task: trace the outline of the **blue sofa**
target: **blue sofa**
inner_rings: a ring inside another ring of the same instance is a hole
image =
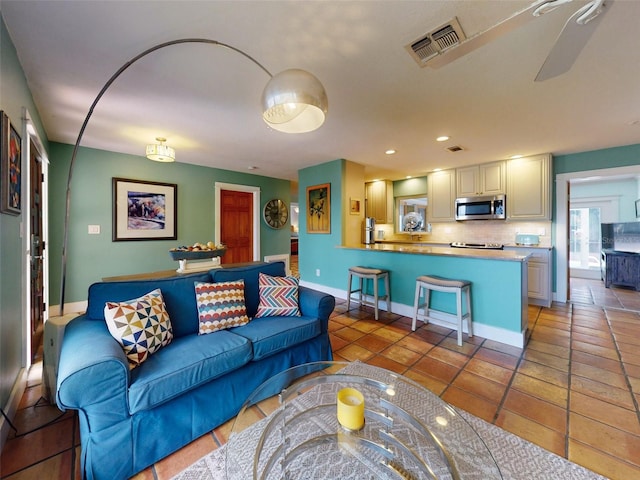
[[[284,263],[276,262],[213,270],[207,272],[162,279],[95,283],[89,288],[87,312],[69,322],[65,332],[61,348],[56,399],[60,409],[78,409],[82,450],[81,465],[86,479],[126,479],[235,416],[251,392],[263,382],[277,373],[299,364],[332,359],[328,330],[328,319],[335,306],[335,297],[300,286],[299,291],[300,317],[271,317],[252,319],[247,325],[198,336],[198,315],[193,282],[218,282],[245,279],[245,302],[249,317],[253,317],[258,307],[258,272],[280,277],[285,275]],[[173,341],[153,354],[137,368],[131,371],[122,348],[110,334],[104,319],[105,301],[123,301],[141,296],[160,287],[171,320],[174,336]]]

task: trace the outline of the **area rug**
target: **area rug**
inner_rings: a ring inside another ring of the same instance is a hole
[[[473,428],[491,453],[504,480],[529,480],[533,479],[548,480],[605,480],[603,477],[504,430],[460,409],[454,409]],[[227,480],[226,469],[226,445],[202,458],[176,476],[173,480]],[[254,444],[270,417],[267,417],[244,431],[242,435],[246,435],[246,445]],[[253,451],[249,446],[247,456],[241,458],[241,465],[232,465],[232,469],[242,473],[234,478],[250,478],[252,454],[248,452]],[[326,458],[318,458],[314,456],[305,477],[311,480],[319,476],[311,472],[325,472]],[[481,472],[474,472],[462,478],[484,478]],[[302,401],[311,394],[313,390],[299,397]],[[349,368],[358,368],[358,364],[351,364]],[[344,478],[343,473],[336,478]]]

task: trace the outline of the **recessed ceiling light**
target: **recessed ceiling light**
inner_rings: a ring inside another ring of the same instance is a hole
[[[411,175],[408,175],[404,178],[409,179],[413,178],[412,177]]]
[[[259,168],[256,166],[250,166],[249,165],[248,170],[255,170]]]
[[[509,158],[514,159],[518,159],[523,157],[523,155],[521,154],[515,154],[517,155],[513,155]]]
[[[389,149],[385,151],[385,154],[390,155],[392,155],[396,153],[396,150],[394,149]]]
[[[449,140],[450,137],[448,136],[440,136],[436,138],[436,141],[441,142],[443,142]]]
[[[438,172],[442,170],[442,168],[437,168],[433,169],[433,172]]]

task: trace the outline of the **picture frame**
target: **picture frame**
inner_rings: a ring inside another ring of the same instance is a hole
[[[351,215],[359,215],[361,212],[361,200],[358,198],[350,198],[349,206],[350,205],[349,211]]]
[[[636,218],[640,218],[640,199],[639,199],[635,201],[635,214]]]
[[[327,234],[331,232],[331,218],[330,189],[330,183],[327,183],[319,185],[307,187],[306,191],[307,205],[306,219],[307,223],[307,233],[316,234]]]
[[[0,111],[0,173],[1,177],[0,182],[0,212],[18,216],[21,212],[22,191],[21,193],[21,138],[4,111]]]
[[[112,241],[171,240],[177,240],[177,185],[173,184],[112,177],[113,201],[113,230]]]

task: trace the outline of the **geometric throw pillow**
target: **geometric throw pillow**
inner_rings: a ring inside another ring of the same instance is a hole
[[[121,302],[106,302],[104,309],[105,319],[110,333],[122,346],[129,361],[134,367],[139,365],[160,348],[169,344],[173,338],[172,326],[166,309],[160,289],[156,289],[139,298]]]
[[[202,335],[233,327],[244,325],[249,322],[245,303],[244,280],[210,283],[195,282],[195,290],[199,321],[199,334]]]
[[[257,312],[255,317],[282,316],[300,316],[298,301],[298,297],[299,283],[297,278],[292,276],[283,277],[271,276],[259,272],[259,303]]]

